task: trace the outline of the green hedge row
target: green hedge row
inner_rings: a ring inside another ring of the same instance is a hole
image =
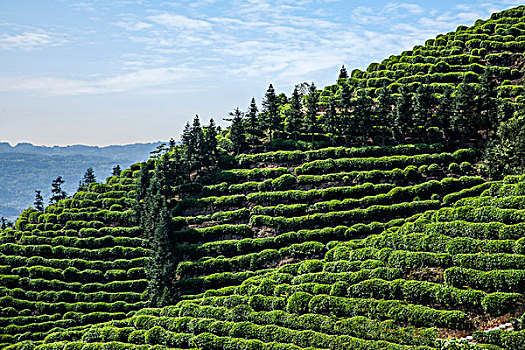
[[[317,213],[305,216],[288,218],[282,217],[275,217],[260,215],[255,215],[250,218],[250,225],[257,227],[270,227],[282,232],[293,230],[299,230],[309,228],[318,228],[330,226],[346,225],[358,223],[365,223],[373,221],[378,218],[388,221],[400,217],[408,217],[418,213],[433,209],[437,209],[441,203],[436,200],[427,200],[425,201],[418,201],[407,203],[403,203],[386,206],[377,205],[371,206],[365,209],[356,209],[348,211],[321,213]]]
[[[334,158],[374,157],[397,155],[413,155],[425,153],[434,153],[441,152],[444,148],[442,144],[419,144],[415,145],[379,146],[344,148],[346,147],[331,147],[317,150],[303,151],[280,151],[252,154],[242,154],[235,157],[240,168],[251,167],[261,162],[268,162],[280,164],[285,163],[289,166],[321,159]]]
[[[11,243],[8,243],[0,245],[0,253],[4,254],[24,256],[28,257],[35,256],[39,256],[52,259],[61,259],[63,258],[74,259],[74,258],[99,260],[122,259],[132,259],[144,257],[149,255],[150,250],[140,247],[129,247],[117,246],[95,249],[87,249],[71,247],[44,245],[23,245]]]
[[[331,172],[336,172],[356,170],[389,169],[404,167],[410,165],[416,166],[426,164],[436,163],[442,166],[454,162],[460,162],[475,159],[479,151],[472,149],[465,149],[459,150],[453,153],[428,154],[424,154],[412,156],[392,156],[373,158],[346,158],[318,160],[303,164],[299,167],[295,168],[294,172],[298,175],[309,174],[316,175]]]
[[[113,281],[105,284],[97,283],[66,282],[58,280],[36,279],[31,279],[27,277],[22,277],[15,275],[2,275],[0,281],[0,285],[9,288],[14,288],[18,287],[27,290],[33,290],[37,291],[52,290],[56,291],[67,290],[86,293],[102,291],[111,292],[135,292],[142,293],[146,288],[148,283],[146,279],[119,281]]]
[[[445,283],[451,286],[460,287],[466,286],[471,288],[484,290],[490,292],[508,292],[521,293],[525,292],[525,270],[504,270],[482,271],[461,267],[451,267],[446,270],[444,276]]]

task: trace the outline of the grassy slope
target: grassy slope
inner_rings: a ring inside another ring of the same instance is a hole
[[[340,148],[303,152],[285,152],[238,156],[236,169],[225,169],[217,175],[217,184],[206,186],[194,197],[181,201],[177,214],[186,227],[173,238],[186,243],[181,249],[188,261],[178,266],[177,275],[185,301],[163,309],[146,309],[141,294],[145,289],[144,270],[147,252],[135,228],[131,211],[134,167],[119,178],[109,178],[106,185],[96,185],[49,209],[44,215],[33,214],[20,221],[22,230],[3,232],[0,259],[2,293],[1,340],[6,345],[26,340],[42,341],[47,335],[45,348],[85,348],[103,347],[100,343],[118,341],[130,348],[145,344],[161,344],[178,348],[300,348],[372,348],[435,347],[435,336],[462,335],[523,313],[523,245],[521,224],[524,220],[520,179],[508,178],[507,183],[484,184],[466,164],[459,168],[449,164],[477,160],[469,151],[447,152],[438,145],[350,149]],[[522,61],[522,10],[504,13],[455,35],[449,34],[401,56],[394,56],[380,65],[372,65],[367,73],[353,73],[352,83],[380,86],[381,77],[407,82],[424,80],[435,84],[460,82],[465,72],[479,74],[477,66],[501,62],[500,79],[519,85],[522,73],[512,72]],[[512,349],[521,333],[479,340]],[[511,84],[500,87],[501,93],[519,102],[523,87]],[[449,73],[428,73],[439,61],[449,62]],[[88,325],[113,319],[120,320],[92,328]],[[471,42],[485,31],[493,36]],[[505,30],[514,31],[512,36],[503,36]],[[118,348],[117,343],[109,343],[108,348]]]

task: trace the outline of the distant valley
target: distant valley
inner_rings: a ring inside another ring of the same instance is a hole
[[[114,145],[102,147],[81,145],[63,146],[38,146],[28,143],[22,143],[12,146],[6,142],[0,142],[0,216],[12,220],[24,209],[33,204],[34,196],[34,190],[41,190],[46,203],[50,196],[51,182],[58,176],[62,176],[65,181],[63,188],[68,194],[72,194],[76,191],[79,182],[87,168],[93,167],[98,181],[105,181],[106,177],[111,175],[112,168],[118,164],[123,170],[132,164],[148,158],[150,151],[154,150],[162,142],[142,143],[123,145]]]

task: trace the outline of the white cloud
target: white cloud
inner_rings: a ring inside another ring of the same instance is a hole
[[[134,90],[144,88],[168,86],[185,80],[189,78],[198,78],[201,74],[198,70],[182,67],[164,67],[162,68],[155,68],[141,69],[107,78],[102,78],[97,80],[67,79],[52,77],[24,78],[0,78],[0,90],[12,92],[15,91],[30,92],[45,95],[60,95],[58,96],[110,93],[115,93]]]
[[[50,47],[59,46],[64,44],[68,41],[63,36],[55,35],[39,30],[35,31],[27,31],[17,34],[6,34],[0,35],[0,49],[13,49],[30,50],[39,49],[45,47]]]
[[[197,19],[190,18],[183,15],[170,13],[165,13],[157,15],[147,17],[151,21],[169,28],[185,29],[198,31],[202,30],[206,30],[212,28],[212,24],[206,21]]]
[[[123,28],[129,31],[138,31],[146,29],[153,27],[153,25],[152,24],[140,21],[121,21],[113,23],[113,25]]]

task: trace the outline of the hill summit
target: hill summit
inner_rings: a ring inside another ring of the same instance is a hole
[[[412,50],[370,65],[366,71],[341,69],[337,83],[318,91],[313,83],[298,85],[291,95],[279,94],[270,85],[259,109],[254,98],[246,112],[237,109],[230,114],[231,126],[221,131],[212,120],[203,127],[198,116],[186,126],[179,145],[161,146],[153,157],[99,183],[87,184],[73,195],[39,210],[30,207],[20,215],[14,228],[3,228],[0,237],[0,347],[15,349],[379,349],[524,349],[525,243],[525,188],[523,144],[525,139],[523,70],[525,41],[525,6],[520,6],[430,40]]]

